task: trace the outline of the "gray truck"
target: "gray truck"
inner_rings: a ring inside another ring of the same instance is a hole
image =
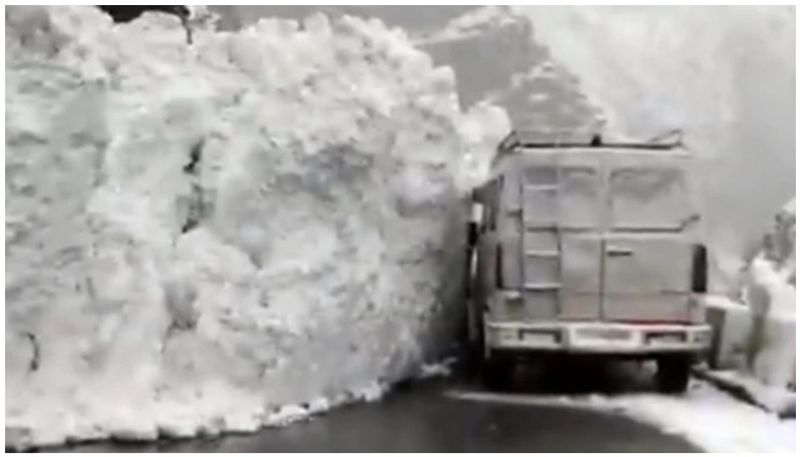
[[[492,168],[491,179],[474,193],[474,221],[471,239],[471,285],[468,313],[468,338],[482,361],[482,372],[489,387],[497,388],[507,382],[515,361],[522,355],[540,357],[569,354],[656,359],[656,383],[661,391],[674,393],[686,390],[691,365],[710,345],[711,329],[705,322],[703,303],[707,277],[706,249],[702,243],[701,219],[691,178],[692,156],[679,142],[605,143],[599,135],[575,135],[556,138],[514,131],[500,143]]]

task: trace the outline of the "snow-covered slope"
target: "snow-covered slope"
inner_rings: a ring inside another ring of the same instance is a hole
[[[415,6],[407,7],[387,6],[221,6],[212,8],[223,16],[222,22],[233,28],[268,15],[303,17],[317,10],[377,17],[403,29],[439,64],[453,67],[462,104],[486,99],[506,108],[515,127],[539,130],[601,127],[607,121],[607,136],[627,135],[643,140],[677,127],[684,129],[686,143],[704,159],[700,173],[715,270],[712,280],[717,291],[729,292],[725,284],[744,266],[742,256],[759,238],[772,210],[794,194],[795,136],[795,10],[790,7],[655,7]]]
[[[410,375],[451,337],[457,314],[464,213],[464,192],[479,176],[493,147],[510,126],[502,110],[486,105],[460,112],[450,69],[433,67],[429,56],[413,48],[402,32],[388,30],[378,21],[314,16],[303,22],[267,19],[236,33],[198,32],[189,48],[176,18],[151,13],[132,23],[113,26],[109,18],[89,7],[9,7],[6,12],[6,440],[12,447],[108,436],[139,438],[253,429],[358,397],[373,398],[384,384]]]
[[[601,131],[604,122],[602,113],[592,104],[575,77],[551,55],[547,47],[532,38],[532,27],[529,19],[512,11],[509,7],[487,6],[469,11],[451,20],[435,33],[421,34],[415,38],[416,44],[430,54],[436,63],[452,67],[457,76],[458,90],[463,107],[474,101],[489,101],[505,108],[515,129],[533,130],[545,132],[583,130]]]
[[[545,45],[535,39],[530,19],[506,6],[233,6],[225,5],[210,7],[222,17],[221,25],[233,29],[254,22],[259,18],[272,16],[302,18],[318,10],[333,14],[347,13],[364,17],[377,17],[394,26],[402,28],[417,46],[431,56],[435,64],[451,67],[456,75],[456,87],[462,107],[468,107],[479,101],[487,101],[505,108],[515,128],[547,131],[603,127],[603,115],[586,94],[576,77],[553,56]]]
[[[794,194],[795,174],[795,10],[791,7],[631,7],[548,7],[518,6],[515,11],[530,18],[533,25],[533,40],[548,47],[554,59],[579,77],[580,86],[606,112],[610,129],[628,135],[646,138],[675,127],[685,130],[685,141],[703,160],[701,173],[707,218],[717,263],[731,276],[742,266],[741,256],[764,231],[763,222],[772,217],[772,211]]]

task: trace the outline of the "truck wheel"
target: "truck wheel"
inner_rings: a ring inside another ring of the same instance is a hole
[[[500,391],[507,389],[510,384],[514,366],[513,367],[512,361],[505,358],[494,355],[484,359],[481,374],[484,387],[490,390]]]
[[[477,340],[468,340],[466,343],[465,359],[465,364],[468,369],[468,372],[474,375],[480,373],[483,369],[483,365],[484,349],[482,339],[478,336]]]
[[[656,383],[659,391],[663,393],[678,394],[686,391],[688,384],[691,365],[691,358],[683,355],[677,355],[675,356],[665,356],[658,359],[657,364]]]

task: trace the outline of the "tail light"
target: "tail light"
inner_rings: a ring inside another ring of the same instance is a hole
[[[504,288],[503,267],[503,253],[502,246],[498,244],[496,247],[496,253],[495,276],[496,288]]]
[[[693,253],[692,273],[691,284],[691,291],[697,293],[707,293],[707,288],[708,264],[707,257],[707,248],[703,245],[695,245]]]

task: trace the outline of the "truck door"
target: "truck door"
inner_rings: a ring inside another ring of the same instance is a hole
[[[591,158],[573,159],[561,154],[551,154],[548,161],[537,158],[525,168],[520,190],[522,202],[522,286],[525,307],[529,310],[528,314],[538,319],[597,319],[600,315],[600,267],[602,237],[599,231],[601,212],[601,179],[598,160]]]
[[[689,296],[693,251],[692,238],[687,236],[687,227],[695,222],[697,217],[693,212],[684,171],[680,167],[639,163],[611,167],[608,177],[609,225],[603,245],[603,274],[602,317],[607,320],[634,321],[686,322],[690,319],[690,305]]]

